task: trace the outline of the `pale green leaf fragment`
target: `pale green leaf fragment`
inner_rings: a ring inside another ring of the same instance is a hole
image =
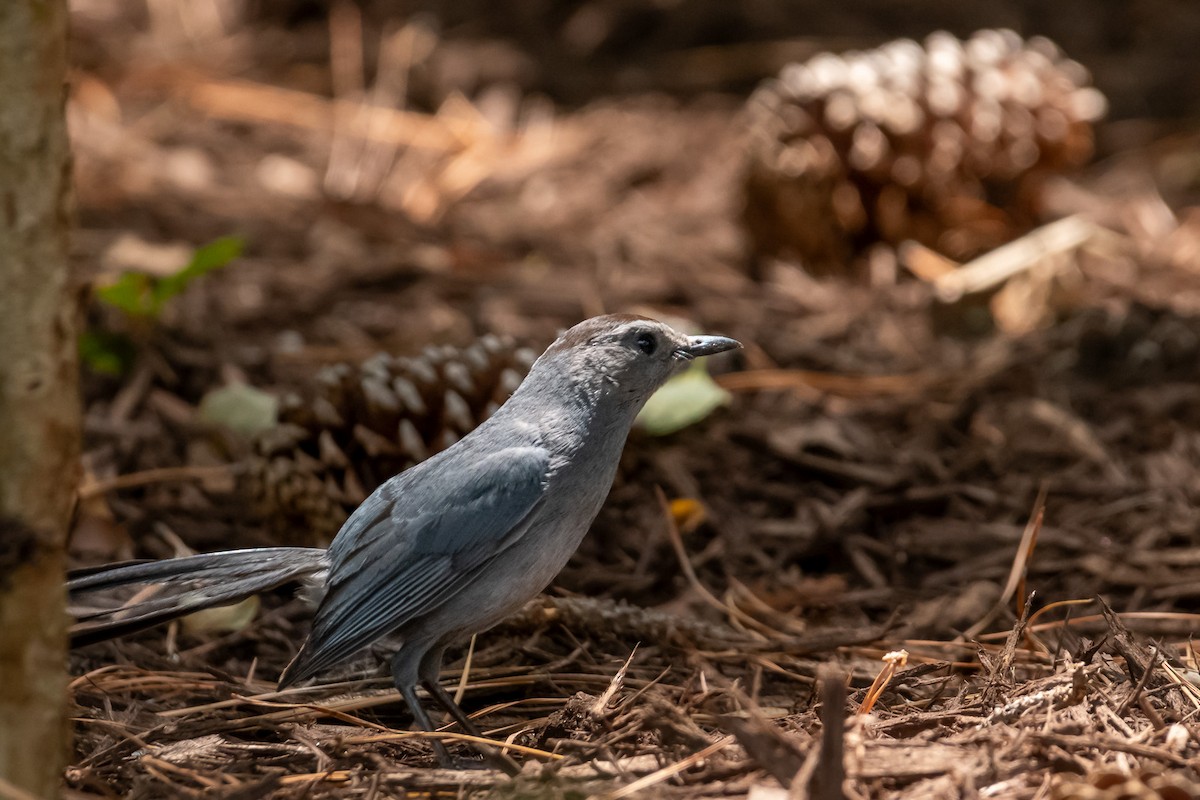
[[[181,622],[186,631],[193,634],[238,632],[244,629],[255,619],[260,607],[259,596],[252,596],[236,604],[200,610],[182,618]]]
[[[200,402],[199,415],[204,421],[223,426],[235,432],[249,437],[273,428],[278,422],[279,401],[274,396],[253,387],[242,384],[231,384],[206,393]]]
[[[702,363],[698,362],[689,367],[686,371],[672,378],[650,398],[637,418],[642,428],[652,435],[660,436],[670,434],[701,421],[717,408],[729,403],[730,394],[714,382]]]

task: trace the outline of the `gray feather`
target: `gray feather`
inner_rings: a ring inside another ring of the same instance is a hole
[[[236,603],[248,597],[294,581],[315,580],[327,567],[327,552],[313,548],[274,547],[219,552],[151,562],[135,562],[73,572],[68,579],[69,608],[75,620],[70,633],[73,646],[83,645],[142,629],[203,609]],[[113,596],[129,595],[124,600]]]
[[[551,468],[550,452],[537,446],[509,447],[480,457],[469,447],[447,452],[443,459],[434,458],[386,483],[349,518],[330,548],[331,569],[324,602],[318,611],[310,637],[282,679],[281,686],[303,680],[348,657],[377,638],[397,630],[432,611],[500,553],[519,541],[542,499]],[[426,480],[429,471],[442,475],[439,481]]]

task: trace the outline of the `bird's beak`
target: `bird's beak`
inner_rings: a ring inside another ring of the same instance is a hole
[[[738,341],[728,337],[720,336],[690,336],[687,345],[678,349],[675,353],[686,360],[710,355],[743,347]]]

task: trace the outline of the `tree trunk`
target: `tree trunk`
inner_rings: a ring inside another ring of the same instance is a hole
[[[68,288],[68,217],[69,155],[64,116],[67,12],[65,0],[0,0],[0,387],[0,796],[57,797],[67,750],[63,551],[77,476],[80,430],[74,311]]]

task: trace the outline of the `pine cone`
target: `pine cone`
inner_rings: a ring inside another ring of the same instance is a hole
[[[1151,771],[1146,771],[1136,775],[1127,775],[1116,771],[1102,770],[1082,778],[1064,777],[1052,786],[1051,797],[1055,800],[1200,800],[1200,787],[1182,774],[1163,774]]]
[[[306,396],[292,395],[282,399],[279,425],[256,441],[257,456],[250,471],[249,491],[287,541],[308,544],[327,544],[353,509],[386,479],[454,443],[493,413],[516,388],[534,360],[535,353],[493,336],[485,336],[467,348],[435,347],[412,359],[380,354],[356,366],[342,364],[323,369],[317,376],[315,389]]]
[[[930,35],[923,45],[900,39],[873,51],[818,55],[805,64],[791,64],[753,93],[748,104],[749,139],[744,220],[757,256],[798,257],[814,272],[845,271],[853,255],[865,245],[880,241],[893,244],[912,238],[957,260],[968,258],[1012,238],[1031,221],[1035,177],[1080,166],[1092,155],[1092,123],[1102,115],[1106,103],[1082,66],[1063,57],[1055,44],[1041,37],[1024,41],[1012,31],[982,30],[963,43],[943,31]]]

